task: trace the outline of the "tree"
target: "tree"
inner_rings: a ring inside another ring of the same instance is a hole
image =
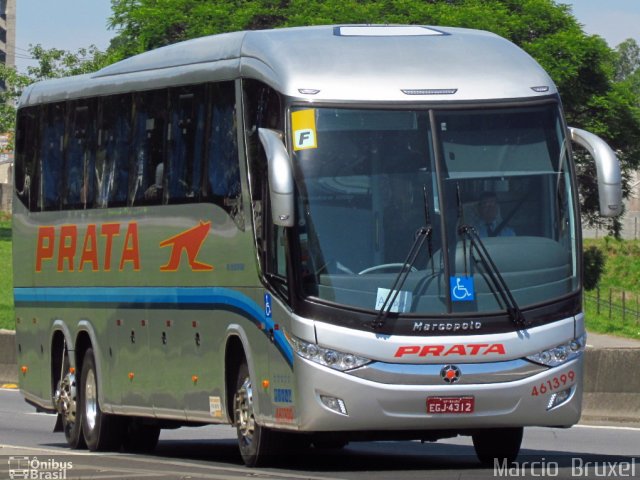
[[[16,115],[15,103],[24,88],[33,81],[27,76],[19,74],[16,70],[3,64],[0,64],[0,78],[4,83],[4,89],[0,91],[0,132],[5,133],[12,133],[15,128],[15,113]]]
[[[38,62],[37,66],[31,66],[27,67],[27,76],[34,81],[90,73],[95,71],[108,64],[108,58],[107,54],[101,51],[94,45],[80,49],[75,53],[55,48],[47,49],[38,44],[29,48],[30,55]]]
[[[584,288],[587,290],[591,290],[597,287],[600,279],[605,270],[606,258],[603,252],[595,246],[590,246],[584,249]]]
[[[80,49],[75,53],[58,49],[44,49],[40,44],[29,47],[29,52],[32,58],[38,62],[36,66],[27,67],[27,74],[21,74],[15,69],[0,63],[0,81],[4,82],[5,89],[0,91],[0,133],[13,133],[15,129],[16,103],[27,86],[36,81],[47,79],[93,72],[106,65],[108,61],[107,55],[94,46]],[[7,148],[12,149],[11,143]]]
[[[25,85],[35,80],[91,72],[109,63],[144,51],[180,41],[205,35],[239,30],[337,23],[373,23],[445,25],[489,30],[515,42],[534,57],[551,75],[559,89],[569,124],[592,131],[605,139],[617,152],[626,176],[640,164],[640,49],[635,41],[627,40],[612,51],[601,37],[585,34],[567,6],[549,0],[235,0],[112,0],[112,15],[109,20],[110,27],[118,31],[107,52],[101,52],[93,46],[73,53],[56,49],[46,50],[39,45],[31,48],[31,53],[38,61],[38,66],[29,68],[26,77],[2,69],[0,76],[9,86],[4,98],[16,97]],[[597,214],[598,201],[595,181],[595,167],[586,154],[578,149],[576,153],[583,217],[587,224],[605,226],[614,233],[620,230],[620,220],[602,219]],[[0,110],[0,121],[6,126],[11,124],[12,106],[5,104]]]
[[[624,81],[636,73],[637,73],[640,68],[640,47],[634,39],[627,39],[618,45],[615,50],[617,54],[615,74],[615,81]]]
[[[640,52],[634,40],[624,41],[614,52],[601,37],[585,34],[567,6],[550,0],[240,0],[112,0],[111,27],[119,30],[118,45],[112,52],[112,58],[120,58],[171,43],[204,35],[237,30],[335,23],[383,23],[445,25],[489,30],[513,41],[533,56],[547,71],[558,86],[569,124],[592,131],[605,139],[617,152],[626,176],[640,165],[640,117],[638,101],[640,94]],[[576,150],[577,171],[581,179],[580,188],[583,218],[587,224],[604,226],[614,233],[620,230],[620,220],[599,218],[594,164],[583,151]]]

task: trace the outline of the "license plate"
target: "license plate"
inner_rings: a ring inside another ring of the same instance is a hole
[[[427,414],[464,414],[473,413],[475,404],[473,396],[465,396],[463,397],[428,397],[426,403]]]

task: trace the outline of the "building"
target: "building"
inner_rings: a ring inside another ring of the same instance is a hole
[[[0,63],[13,67],[15,66],[16,38],[16,0],[0,0]],[[13,153],[7,150],[9,138],[7,134],[0,134],[0,211],[10,211],[11,207],[10,202],[11,201]],[[5,89],[4,83],[0,81],[0,88]]]
[[[16,0],[0,0],[0,62],[9,66],[15,66],[15,54],[16,12]]]

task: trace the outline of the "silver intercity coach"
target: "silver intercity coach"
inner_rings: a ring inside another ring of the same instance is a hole
[[[614,152],[595,135],[566,126],[557,89],[543,69],[521,49],[492,33],[446,27],[353,25],[311,27],[231,33],[186,41],[124,60],[92,74],[37,83],[25,90],[18,110],[13,227],[14,279],[20,387],[27,401],[39,409],[59,413],[57,426],[73,449],[152,451],[162,428],[220,423],[236,425],[240,451],[247,466],[259,465],[293,449],[342,447],[352,440],[403,439],[434,440],[470,434],[480,461],[511,460],[518,455],[524,426],[570,426],[580,420],[585,330],[582,302],[580,220],[571,139],[589,151],[597,165],[601,214],[612,217],[621,211],[620,171]]]

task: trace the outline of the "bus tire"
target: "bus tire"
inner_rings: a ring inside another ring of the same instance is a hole
[[[121,442],[121,418],[116,416],[107,414],[102,411],[99,404],[99,384],[93,350],[89,348],[86,352],[82,366],[81,379],[80,411],[82,412],[82,432],[88,448],[91,451],[119,450]]]
[[[71,449],[82,449],[86,448],[85,440],[82,431],[82,411],[80,408],[80,402],[81,392],[75,376],[73,381],[67,379],[67,387],[70,391],[67,393],[71,396],[71,391],[75,391],[74,406],[75,404],[74,420],[70,420],[66,413],[62,415],[62,428],[64,432],[66,442]],[[63,362],[63,372],[69,372],[70,364],[68,354],[65,347]],[[64,379],[60,379],[58,386],[59,389],[63,380]]]
[[[251,467],[264,466],[269,460],[273,460],[275,432],[265,427],[260,426],[255,420],[253,405],[253,399],[254,391],[247,364],[243,362],[239,367],[234,398],[234,424],[237,430],[237,435],[240,453],[246,466]]]
[[[135,417],[131,417],[126,419],[123,438],[123,447],[124,451],[134,453],[150,453],[154,451],[158,442],[161,430],[157,425],[145,424],[143,420]]]
[[[486,466],[493,466],[495,461],[501,464],[505,461],[509,464],[515,461],[519,453],[523,436],[523,427],[516,427],[514,428],[499,428],[480,430],[472,434],[473,445],[477,456],[481,463]]]

